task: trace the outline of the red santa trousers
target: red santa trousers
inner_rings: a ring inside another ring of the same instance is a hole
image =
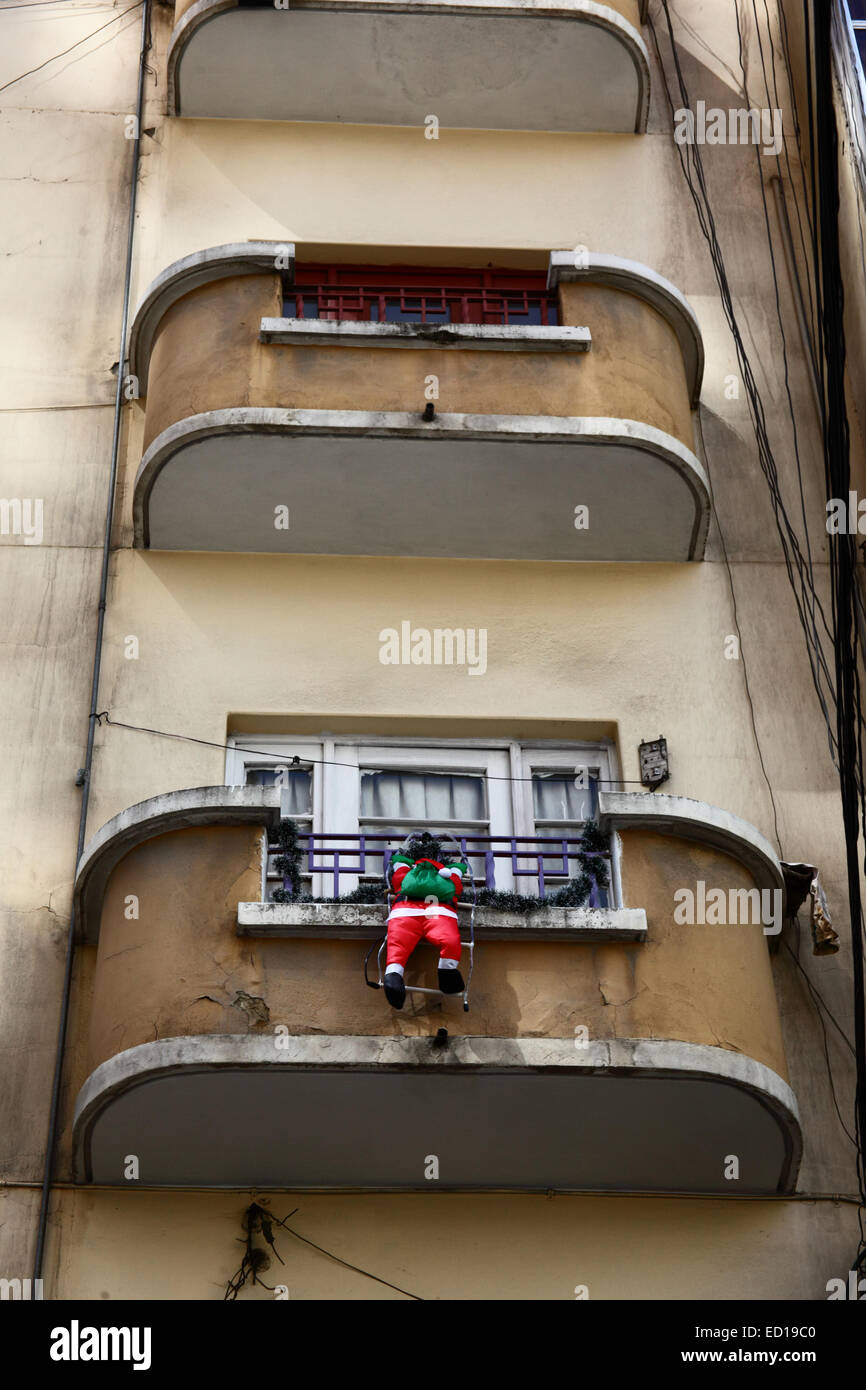
[[[387,965],[397,964],[405,967],[410,955],[421,939],[426,939],[440,948],[440,958],[459,961],[461,953],[460,930],[456,913],[438,904],[431,904],[429,908],[402,903],[395,906],[389,915],[387,927]]]

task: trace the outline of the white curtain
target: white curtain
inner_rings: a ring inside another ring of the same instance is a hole
[[[310,772],[300,769],[292,769],[277,766],[275,767],[248,767],[246,771],[246,784],[254,786],[277,786],[289,792],[289,815],[309,815],[312,810],[312,785]]]
[[[548,772],[534,772],[533,777],[533,791],[534,813],[536,821],[551,821],[582,822],[591,818],[593,813],[595,783],[590,779],[590,785],[586,787],[575,786],[576,773]]]
[[[361,771],[361,819],[376,817],[390,820],[409,819],[420,824],[448,821],[466,822],[486,820],[485,787],[483,777],[461,774],[395,771]]]

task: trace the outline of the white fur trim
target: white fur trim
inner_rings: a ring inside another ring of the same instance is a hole
[[[389,920],[394,917],[440,915],[448,916],[457,920],[457,912],[440,904],[432,904],[428,906],[399,905],[394,907],[389,915]]]

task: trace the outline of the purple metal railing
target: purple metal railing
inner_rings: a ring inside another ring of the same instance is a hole
[[[569,878],[571,863],[577,860],[583,841],[580,836],[546,836],[524,837],[485,836],[468,833],[453,835],[463,854],[470,859],[484,859],[484,887],[495,890],[495,860],[510,860],[512,876],[516,879],[535,878],[540,900],[545,898],[547,878]],[[298,830],[298,844],[304,855],[304,876],[323,874],[332,878],[334,898],[340,895],[340,876],[363,876],[384,878],[385,869],[398,849],[393,835],[371,833],[351,834],[325,834]],[[607,892],[600,890],[593,877],[588,906],[595,907],[606,906]],[[268,871],[267,881],[280,883],[288,893],[293,887],[290,879],[275,871]],[[278,842],[268,842],[269,856],[282,853]],[[610,861],[610,851],[592,852],[592,857]],[[535,860],[533,868],[520,867],[519,861]],[[343,855],[355,856],[348,863]],[[481,885],[476,875],[476,887]]]

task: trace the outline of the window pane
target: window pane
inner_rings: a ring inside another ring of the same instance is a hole
[[[594,818],[596,803],[597,780],[590,776],[588,787],[576,786],[577,774],[572,770],[533,771],[533,802],[536,821],[582,822]]]
[[[852,20],[866,21],[866,0],[849,0],[848,7]]]
[[[390,322],[406,322],[417,323],[422,321],[431,322],[448,322],[450,318],[449,307],[440,300],[436,299],[429,299],[425,304],[420,300],[404,299],[402,309],[399,300],[386,302],[386,319]]]
[[[247,766],[246,771],[246,784],[252,786],[275,786],[288,789],[289,795],[289,815],[310,814],[312,809],[312,779],[310,771],[277,765],[269,766]]]
[[[485,781],[482,776],[420,772],[364,770],[361,774],[361,817],[386,817],[390,819],[412,819],[421,824],[439,820],[454,821],[476,821],[486,819]]]

